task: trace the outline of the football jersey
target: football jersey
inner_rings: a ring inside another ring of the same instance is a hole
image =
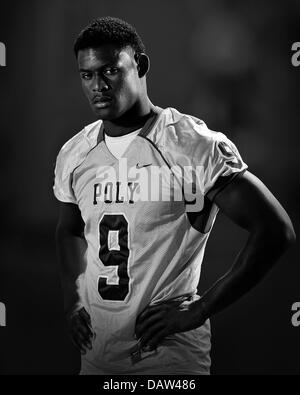
[[[204,122],[192,116],[183,114],[172,108],[161,109],[157,107],[153,114],[119,159],[115,158],[105,144],[103,122],[99,120],[87,126],[64,145],[57,158],[55,173],[54,193],[58,200],[78,205],[85,224],[84,234],[87,242],[86,269],[79,282],[81,302],[91,316],[92,325],[96,335],[91,348],[82,358],[81,374],[209,374],[210,362],[210,325],[209,320],[202,326],[193,330],[168,336],[154,351],[139,352],[138,341],[135,337],[135,326],[138,315],[149,305],[170,301],[186,304],[198,299],[197,290],[205,247],[218,211],[214,199],[217,193],[235,177],[247,168],[234,144],[222,133],[209,130]]]

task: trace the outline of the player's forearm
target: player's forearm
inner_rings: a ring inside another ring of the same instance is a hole
[[[294,240],[295,236],[292,228],[284,228],[277,230],[265,228],[251,233],[245,246],[238,255],[234,264],[229,271],[212,286],[203,296],[199,301],[199,305],[200,311],[204,312],[204,319],[208,318],[225,308],[237,300],[255,286],[269,271],[287,248]]]
[[[78,292],[78,288],[77,281],[79,277],[85,270],[85,263],[84,256],[86,249],[86,244],[85,239],[66,230],[58,227],[56,230],[56,245],[58,260],[59,261],[60,275],[63,290],[64,302],[64,307],[66,312],[73,310],[78,305],[80,305],[80,298]]]

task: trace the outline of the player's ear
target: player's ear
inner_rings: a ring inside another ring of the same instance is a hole
[[[144,53],[136,53],[134,56],[135,59],[137,63],[138,74],[140,78],[144,77],[148,72],[150,68],[150,60],[148,56]]]

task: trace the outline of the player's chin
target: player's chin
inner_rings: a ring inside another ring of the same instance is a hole
[[[93,106],[93,110],[98,119],[107,120],[113,120],[117,118],[118,116],[118,112],[112,107],[114,106],[109,106],[102,108],[96,107],[98,106]]]

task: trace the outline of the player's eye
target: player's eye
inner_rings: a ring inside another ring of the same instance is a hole
[[[118,68],[114,67],[110,67],[112,68],[108,68],[103,71],[104,75],[108,75],[109,76],[114,75],[118,73]]]
[[[81,78],[84,80],[90,80],[92,78],[92,74],[90,73],[81,73]]]

